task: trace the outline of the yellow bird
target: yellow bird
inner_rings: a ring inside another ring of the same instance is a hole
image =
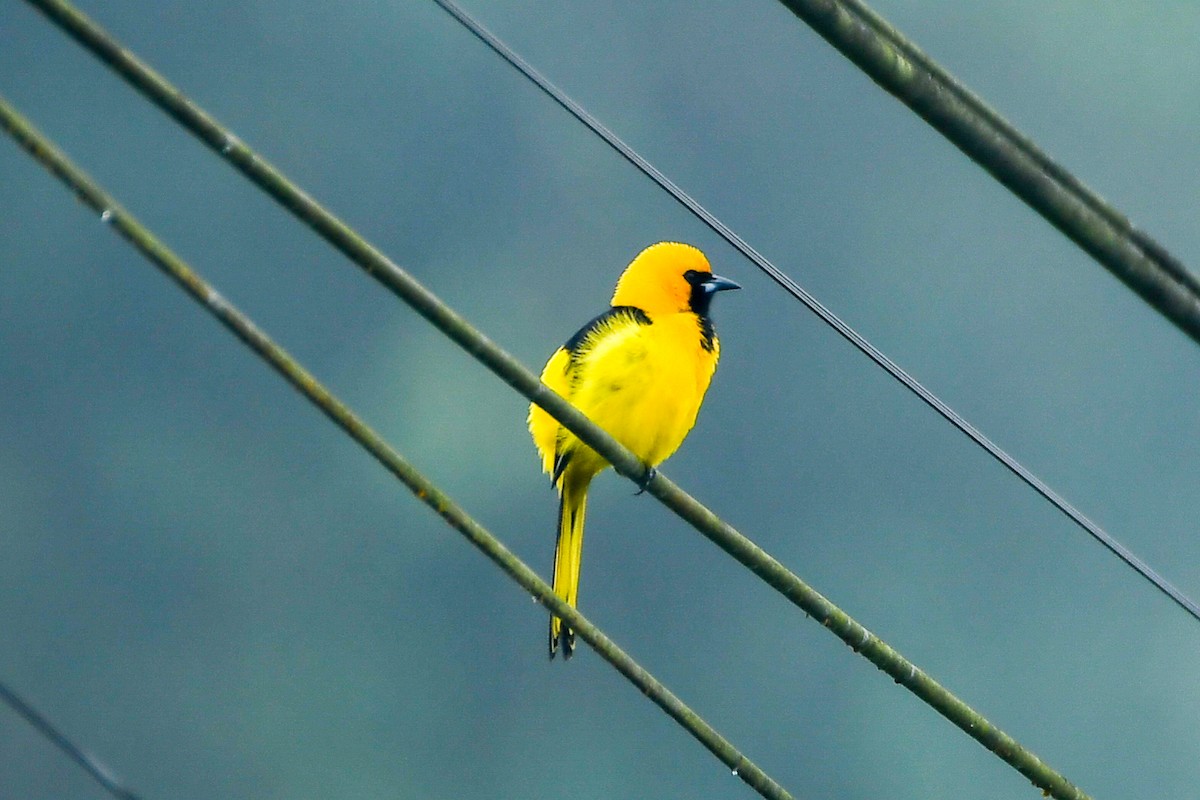
[[[647,247],[631,262],[618,281],[609,309],[588,323],[551,356],[540,378],[640,458],[651,470],[675,452],[691,429],[718,362],[719,343],[708,311],[715,292],[740,288],[735,282],[713,274],[703,252],[687,244],[664,242]],[[545,470],[558,490],[560,501],[553,584],[554,592],[574,607],[577,601],[587,492],[591,480],[610,464],[535,404],[530,407],[528,425]],[[575,633],[557,617],[550,618],[549,654],[552,659],[561,643],[565,659],[573,654]]]

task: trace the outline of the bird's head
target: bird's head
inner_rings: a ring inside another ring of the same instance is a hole
[[[741,288],[737,283],[713,274],[707,259],[701,251],[690,245],[672,242],[663,242],[649,246],[641,252],[625,270],[618,282],[612,300],[612,306],[635,306],[651,316],[691,311],[703,316],[707,315],[713,294],[720,291]]]

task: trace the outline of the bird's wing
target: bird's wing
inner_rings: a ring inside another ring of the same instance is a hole
[[[559,437],[559,423],[539,406],[531,404],[528,421],[530,432],[542,460],[544,472],[553,476]],[[562,396],[569,399],[570,395],[570,381],[569,372],[571,364],[569,351],[564,347],[558,349],[550,358],[541,375],[542,382]]]
[[[577,367],[585,362],[590,354],[607,349],[640,326],[652,324],[650,318],[637,307],[619,306],[611,308],[594,318],[576,332],[548,361],[541,375],[542,382],[568,400],[572,400],[579,373]],[[543,463],[543,468],[555,482],[565,467],[570,454],[562,447],[567,434],[553,417],[536,405],[530,405],[529,428]]]

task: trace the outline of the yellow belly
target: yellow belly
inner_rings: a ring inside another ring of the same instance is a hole
[[[656,319],[653,325],[638,326],[594,348],[583,363],[577,365],[570,386],[569,399],[584,413],[650,466],[656,466],[675,452],[693,426],[716,365],[717,353],[702,350],[695,318],[687,314]],[[560,445],[564,452],[572,451],[573,469],[595,473],[608,464],[568,432]]]

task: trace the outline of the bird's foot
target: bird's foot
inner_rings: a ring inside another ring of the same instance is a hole
[[[642,479],[638,482],[639,490],[635,495],[636,496],[645,493],[651,481],[657,476],[658,472],[656,468],[651,466],[647,468],[647,470]]]

